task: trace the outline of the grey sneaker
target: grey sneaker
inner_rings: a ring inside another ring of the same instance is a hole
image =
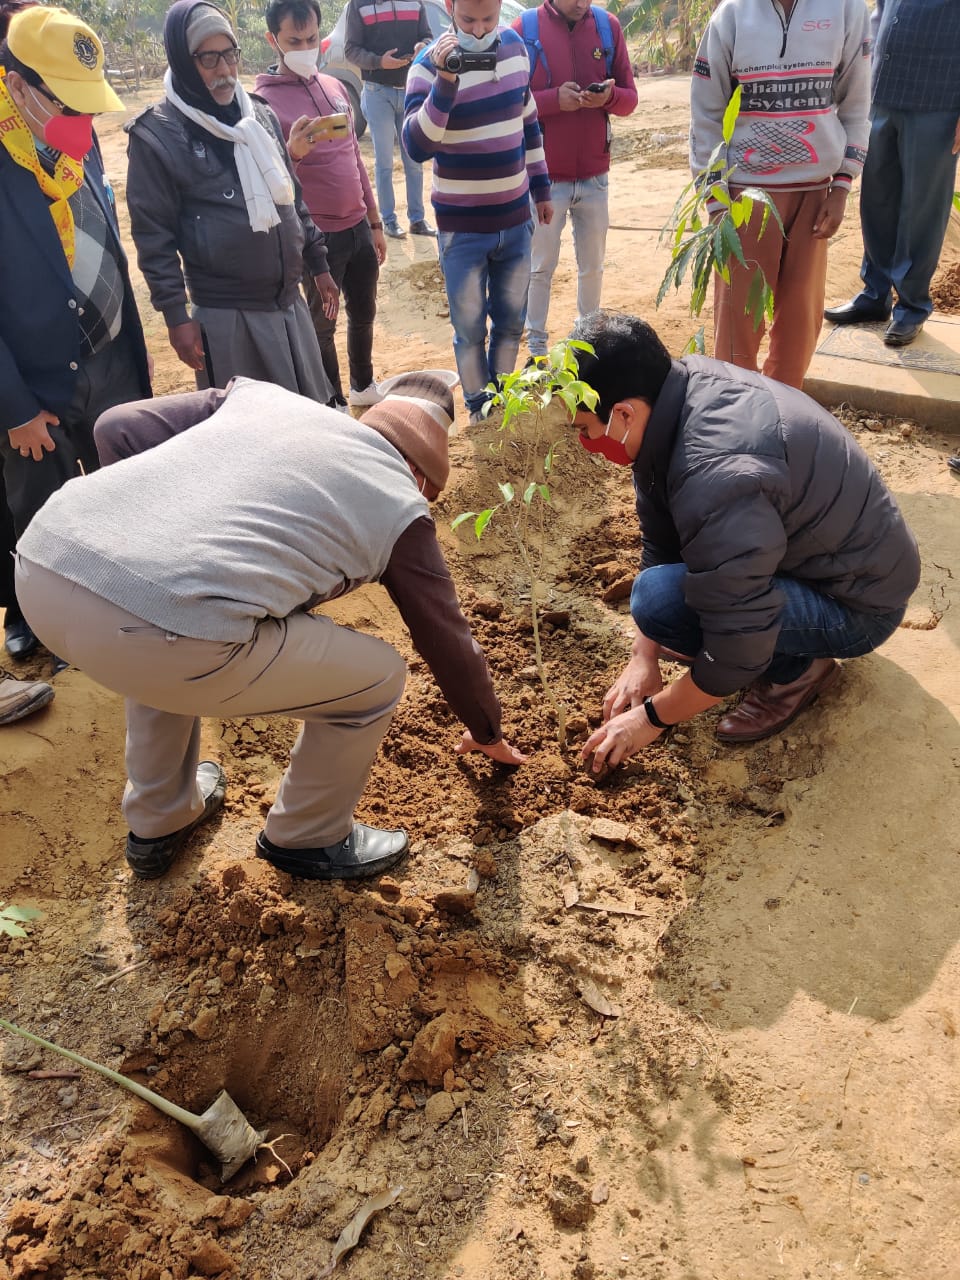
[[[204,801],[204,809],[197,819],[176,831],[161,837],[150,839],[142,839],[129,832],[126,840],[125,857],[135,876],[142,879],[151,879],[160,877],[168,870],[193,832],[221,808],[225,796],[226,777],[220,765],[213,761],[202,761],[197,768],[197,779]]]
[[[30,715],[50,703],[55,695],[54,687],[44,682],[19,680],[0,672],[0,725],[12,723]]]

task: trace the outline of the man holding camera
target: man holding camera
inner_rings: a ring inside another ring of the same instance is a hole
[[[536,105],[529,86],[530,70],[526,48],[515,31],[499,28],[500,0],[451,0],[452,27],[416,57],[408,76],[403,137],[410,154],[419,161],[434,160],[432,201],[438,223],[440,256],[454,334],[454,349],[470,422],[479,421],[490,394],[487,383],[513,370],[524,326],[533,234],[532,199],[540,225],[551,221],[550,187]]]
[[[626,45],[617,19],[587,0],[546,0],[537,9],[529,9],[512,24],[527,46],[531,67],[531,84],[543,133],[554,211],[553,221],[535,228],[527,312],[527,342],[532,356],[548,354],[547,324],[552,280],[559,259],[561,238],[568,214],[572,224],[577,273],[577,318],[599,309],[608,223],[608,178],[611,137],[610,115],[627,116],[635,110],[638,98]]]

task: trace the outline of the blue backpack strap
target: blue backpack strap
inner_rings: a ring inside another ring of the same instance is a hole
[[[537,8],[524,10],[521,16],[521,37],[527,49],[530,66],[531,78],[535,71],[538,60],[542,62],[547,80],[546,88],[551,87],[552,82],[549,67],[543,47],[539,37],[539,12]]]
[[[606,70],[605,79],[611,78],[613,74],[614,58],[614,39],[612,26],[607,9],[591,4],[591,11],[596,26],[598,38],[603,49]]]

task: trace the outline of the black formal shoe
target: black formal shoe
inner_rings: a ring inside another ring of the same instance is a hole
[[[438,232],[423,219],[412,221],[409,225],[411,235],[430,237],[436,237]]]
[[[377,877],[401,860],[408,853],[409,841],[403,830],[383,830],[354,822],[353,830],[343,840],[331,846],[299,849],[283,848],[274,844],[261,831],[256,840],[256,854],[279,869],[295,877],[329,881]]]
[[[191,823],[170,834],[155,839],[142,839],[128,832],[125,851],[127,861],[136,876],[142,879],[152,879],[163,875],[170,867],[192,833],[221,808],[225,796],[226,777],[221,767],[214,761],[202,761],[197,768],[197,780],[204,802],[204,808],[200,816]]]
[[[892,320],[884,332],[883,339],[884,344],[894,348],[907,346],[914,342],[921,332],[923,327],[923,322],[916,322]]]
[[[947,462],[948,469],[954,474],[960,476],[960,455],[955,455],[948,457]]]
[[[396,239],[402,239],[406,237],[406,233],[399,225],[396,221],[389,221],[384,224],[384,231],[386,236]]]
[[[37,649],[39,642],[24,618],[6,623],[4,629],[6,650],[12,658],[19,660],[25,659]]]
[[[867,304],[851,301],[835,307],[825,309],[823,318],[832,323],[838,325],[861,324],[884,321],[888,319],[891,313],[890,307],[879,303]]]

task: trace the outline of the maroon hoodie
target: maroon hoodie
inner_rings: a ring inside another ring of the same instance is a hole
[[[294,122],[303,115],[313,118],[342,112],[350,117],[351,126],[347,136],[329,140],[321,139],[300,162],[293,162],[311,216],[321,231],[330,232],[352,228],[377,207],[362,159],[353,124],[352,113],[343,88],[335,78],[315,72],[307,81],[292,73],[281,64],[256,77],[255,91],[276,113],[286,138]]]

